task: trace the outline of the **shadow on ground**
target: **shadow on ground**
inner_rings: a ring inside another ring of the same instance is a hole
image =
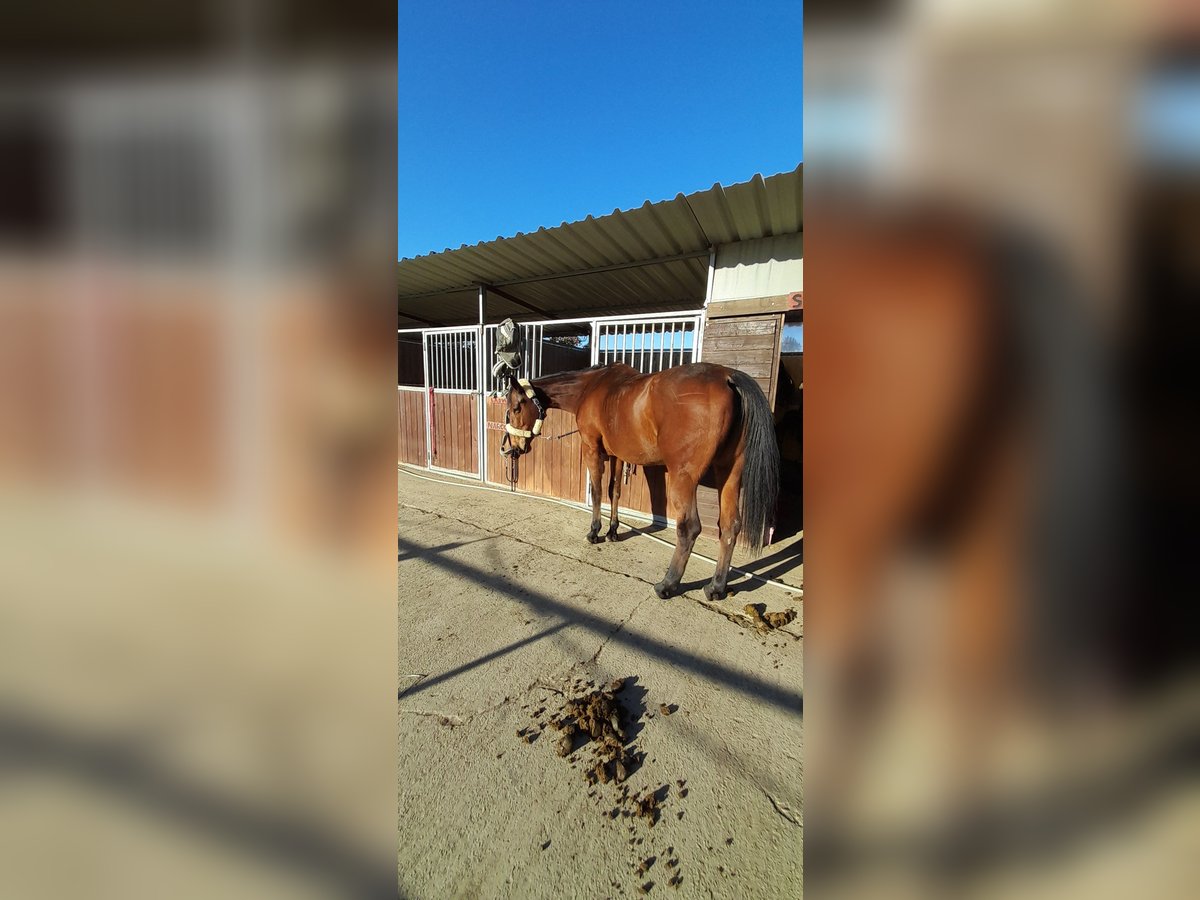
[[[803,716],[803,695],[757,677],[731,668],[717,661],[693,654],[659,640],[624,629],[621,623],[571,607],[532,587],[517,588],[492,572],[464,562],[444,558],[436,548],[427,549],[398,537],[399,550],[411,558],[418,558],[451,574],[485,586],[545,615],[556,616],[563,621],[551,631],[571,625],[584,628],[602,638],[635,648],[728,688],[750,699],[772,705],[790,715]],[[517,642],[449,672],[426,680],[404,692],[406,696],[411,696],[468,670],[545,636],[547,632]],[[681,602],[678,598],[664,602]]]

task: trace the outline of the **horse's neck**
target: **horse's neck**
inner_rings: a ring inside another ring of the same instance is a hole
[[[546,396],[550,408],[559,408],[571,413],[576,413],[583,392],[597,372],[591,370],[564,373],[537,380],[532,383]]]

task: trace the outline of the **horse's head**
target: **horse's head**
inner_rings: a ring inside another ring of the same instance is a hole
[[[515,457],[529,452],[533,438],[540,433],[545,415],[543,404],[528,380],[510,377],[505,420],[505,438],[502,442],[502,453]]]

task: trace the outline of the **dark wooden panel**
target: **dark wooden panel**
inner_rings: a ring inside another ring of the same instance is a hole
[[[529,348],[531,353],[540,353],[540,376],[545,376],[561,372],[585,369],[590,365],[591,359],[590,350],[585,348],[577,348],[559,344],[549,341],[544,341],[539,348],[533,347]]]
[[[542,438],[535,440],[533,451],[519,460],[517,490],[585,503],[588,473],[583,461],[579,435],[572,434],[560,440],[546,440],[575,430],[575,416],[554,408],[548,412]],[[644,514],[672,517],[666,501],[667,477],[661,467],[652,467],[648,474],[646,467],[639,467],[627,484],[623,482],[620,506],[623,511],[635,510]],[[509,486],[505,475],[508,464],[498,451],[503,435],[504,399],[488,398],[486,435],[487,481],[505,487]],[[711,489],[701,488],[701,517],[707,532],[716,535],[716,493]],[[602,483],[596,487],[600,491],[602,520],[607,523],[609,512],[607,487],[608,467],[606,463]]]
[[[435,392],[433,425],[435,434],[433,464],[439,467],[467,473],[477,473],[478,464],[476,436],[478,428],[475,418],[477,397],[470,394],[450,394]]]
[[[713,317],[768,313],[775,313],[802,310],[802,292],[797,291],[788,294],[759,298],[722,301],[716,301],[710,304],[708,315]]]
[[[623,509],[636,510],[648,515],[673,518],[673,512],[668,501],[668,480],[662,467],[639,467],[622,488],[621,506]]]
[[[740,359],[735,362],[723,362],[722,364],[739,370],[749,375],[756,380],[762,379],[766,381],[769,387],[771,377],[774,373],[775,367],[773,364],[766,362],[754,362]]]
[[[705,329],[705,342],[711,336],[751,335],[756,334],[773,334],[776,327],[777,315],[739,317],[728,319],[710,319],[707,323]]]
[[[559,440],[548,439],[576,430],[574,415],[552,408],[548,412],[541,437],[535,439],[532,452],[519,459],[517,490],[581,502],[585,499],[583,488],[580,439],[577,434],[571,434]],[[504,398],[487,398],[487,428],[485,450],[488,464],[487,481],[508,487],[505,475],[509,464],[500,453],[500,446],[503,436]]]
[[[746,316],[707,321],[705,329],[703,351],[703,360],[741,370],[752,377],[772,403],[775,394],[782,327],[782,316],[777,313],[758,316]]]
[[[773,343],[763,347],[733,351],[738,364],[736,367],[744,371],[749,371],[749,366],[753,365],[764,366],[769,366],[777,362]]]
[[[407,335],[398,342],[397,360],[399,385],[423,386],[425,382],[424,375],[424,358],[422,345],[419,335],[415,340]]]
[[[774,347],[775,337],[773,333],[763,333],[748,335],[723,335],[715,336],[706,334],[704,342],[704,349],[706,354],[714,350],[726,350],[743,351],[759,349],[770,349]]]
[[[719,536],[718,525],[718,515],[719,505],[717,491],[713,488],[701,486],[697,488],[697,503],[704,534],[715,538]]]
[[[434,463],[445,468],[459,470],[458,459],[458,442],[453,439],[456,433],[455,412],[457,406],[453,400],[453,395],[435,393],[436,410],[435,427],[437,435]]]
[[[422,466],[426,465],[425,432],[425,414],[426,394],[407,391],[397,391],[398,397],[398,459],[402,462]]]

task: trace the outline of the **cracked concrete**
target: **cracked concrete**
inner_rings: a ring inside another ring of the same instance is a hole
[[[672,550],[640,536],[593,546],[584,540],[589,514],[516,495],[425,481],[400,473],[398,616],[399,880],[405,897],[638,897],[638,860],[673,848],[683,880],[674,892],[663,878],[651,891],[690,897],[799,897],[801,890],[801,616],[786,629],[759,634],[741,613],[743,603],[766,603],[768,610],[800,609],[799,594],[739,578],[730,580],[738,594],[713,605],[699,591],[712,567],[693,559],[684,578],[685,594],[662,602],[652,593]],[[590,791],[570,759],[557,758],[550,739],[525,743],[516,736],[539,707],[556,708],[575,677],[603,682],[633,675],[644,715],[637,740],[647,758],[628,783],[631,791],[671,784],[661,821],[653,830],[602,814],[613,802],[604,785]],[[679,707],[669,718],[657,714],[660,703]]]
[[[630,612],[626,617],[621,620],[617,626],[601,643],[589,661],[595,663],[607,645],[631,620],[647,601],[649,597],[642,599]]]

